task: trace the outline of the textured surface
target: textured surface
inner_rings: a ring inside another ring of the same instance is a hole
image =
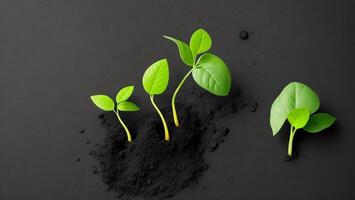
[[[93,171],[94,175],[98,172],[106,186],[107,190],[112,191],[111,195],[125,199],[130,199],[138,197],[144,197],[150,199],[163,199],[172,197],[184,189],[190,188],[198,185],[205,172],[209,167],[205,160],[206,152],[215,152],[222,142],[223,144],[226,137],[229,133],[229,129],[221,125],[221,121],[229,118],[234,115],[242,113],[245,108],[240,106],[249,102],[242,99],[241,91],[235,91],[227,97],[216,97],[205,92],[200,93],[193,90],[192,93],[185,96],[192,101],[185,102],[186,105],[179,104],[177,108],[181,121],[179,128],[175,128],[173,123],[171,107],[166,108],[162,110],[165,117],[170,128],[171,140],[168,142],[164,141],[164,131],[159,116],[154,112],[148,114],[140,118],[137,123],[131,125],[131,130],[134,130],[134,138],[133,142],[127,145],[125,134],[122,128],[118,126],[116,117],[111,113],[98,115],[104,128],[101,132],[106,135],[105,140],[97,145],[95,149],[89,153],[97,159],[97,165],[92,166],[99,171]]]
[[[211,166],[195,188],[185,190],[173,197],[174,200],[261,199],[283,200],[314,199],[330,200],[337,199],[355,199],[353,188],[355,184],[354,120],[354,35],[354,0],[330,1],[323,0],[309,1],[241,1],[237,0],[221,1],[162,0],[152,1],[107,1],[0,0],[0,108],[0,200],[115,200],[105,188],[100,177],[90,173],[91,167],[96,162],[87,154],[104,136],[96,117],[101,112],[90,103],[89,95],[103,93],[114,96],[119,88],[133,83],[136,87],[132,100],[142,107],[142,113],[154,111],[141,85],[141,79],[145,68],[158,59],[168,57],[171,68],[171,80],[167,92],[155,99],[161,107],[168,106],[174,88],[188,70],[180,60],[175,47],[160,35],[167,34],[188,41],[188,34],[201,27],[207,30],[213,39],[212,52],[221,57],[231,68],[233,87],[238,86],[245,94],[258,102],[258,110],[254,113],[248,112],[223,121],[230,129],[230,133],[222,146],[215,153],[206,155],[206,162]],[[320,112],[329,112],[338,118],[334,126],[319,134],[307,134],[300,132],[295,139],[295,151],[299,152],[298,160],[286,163],[282,160],[287,151],[288,132],[287,127],[274,137],[269,126],[269,113],[271,104],[283,87],[291,81],[304,82],[317,92],[321,100]],[[177,102],[183,102],[193,80],[189,78],[177,98]],[[140,113],[123,113],[128,126],[135,123]],[[243,29],[249,33],[247,40],[241,40],[238,35]]]

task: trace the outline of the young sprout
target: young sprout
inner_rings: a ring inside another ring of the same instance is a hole
[[[105,111],[113,111],[116,115],[119,121],[125,130],[127,137],[128,142],[132,142],[132,138],[129,130],[121,118],[119,114],[119,111],[139,111],[140,109],[137,105],[129,101],[127,101],[130,96],[132,95],[134,88],[134,86],[128,86],[121,89],[116,96],[116,106],[113,100],[109,97],[105,95],[94,95],[90,97],[93,103],[99,108]]]
[[[320,105],[319,99],[316,93],[310,88],[304,84],[296,82],[292,82],[286,86],[272,104],[270,116],[270,123],[274,136],[278,133],[281,128],[286,120],[287,119],[291,125],[290,128],[290,133],[288,149],[288,155],[292,157],[292,151],[293,141],[295,134],[297,130],[302,129],[310,133],[317,133],[331,126],[335,122],[336,118],[329,114],[325,113],[319,113],[311,115],[317,111]]]
[[[167,36],[163,36],[167,39],[173,41],[177,45],[180,57],[186,65],[190,66],[190,70],[188,72],[183,78],[176,89],[173,95],[171,103],[173,112],[173,116],[176,127],[179,127],[179,122],[176,110],[175,103],[175,99],[180,89],[188,77],[192,74],[194,80],[199,86],[213,94],[220,96],[225,96],[229,93],[231,85],[231,76],[228,68],[226,64],[218,57],[210,53],[205,53],[212,47],[212,42],[211,38],[207,32],[202,29],[198,29],[191,35],[189,46],[184,42],[174,38]]]
[[[143,86],[145,90],[150,96],[150,98],[151,102],[158,113],[164,126],[165,138],[166,141],[169,141],[170,137],[169,136],[169,131],[164,116],[156,105],[154,101],[154,95],[162,94],[166,89],[168,84],[169,78],[169,72],[168,63],[167,59],[162,59],[152,64],[145,72],[142,80]]]

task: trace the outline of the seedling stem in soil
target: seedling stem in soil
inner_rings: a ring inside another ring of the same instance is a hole
[[[157,106],[154,101],[154,95],[162,94],[166,89],[168,85],[169,79],[169,68],[167,59],[162,59],[157,61],[148,67],[145,72],[142,79],[142,83],[145,91],[149,94],[151,102],[158,113],[160,117],[163,124],[165,135],[165,140],[168,141],[170,140],[167,124],[163,115]]]
[[[158,113],[160,117],[163,124],[165,136],[165,140],[168,141],[170,140],[169,132],[166,121],[165,120],[165,119],[160,110],[156,105],[154,101],[154,95],[150,95],[150,98],[151,102]]]
[[[132,142],[132,138],[129,130],[121,118],[119,114],[118,108],[116,112],[115,110],[114,112],[116,115],[118,119],[118,120],[125,130],[127,136],[128,142]]]
[[[179,122],[176,110],[175,103],[175,99],[177,94],[187,78],[188,78],[191,73],[192,73],[193,69],[193,67],[184,77],[180,83],[179,84],[174,93],[172,98],[172,102],[171,105],[172,103],[173,116],[174,122],[177,128],[178,126],[179,128]]]

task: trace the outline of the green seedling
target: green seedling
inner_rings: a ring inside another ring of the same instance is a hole
[[[125,131],[127,135],[128,142],[132,142],[132,138],[129,130],[121,118],[119,114],[119,111],[125,112],[130,111],[139,111],[140,109],[137,105],[129,101],[127,101],[128,99],[132,94],[134,90],[134,86],[128,86],[121,89],[116,96],[116,106],[113,100],[108,96],[104,95],[94,95],[90,97],[92,101],[96,106],[102,110],[107,111],[113,111],[116,115],[118,119],[118,120],[125,130]]]
[[[220,96],[225,96],[229,93],[231,85],[231,76],[228,68],[226,64],[218,57],[210,53],[205,53],[212,47],[212,41],[210,35],[206,31],[202,29],[198,29],[191,36],[189,45],[184,42],[174,38],[167,36],[163,36],[167,39],[173,41],[177,45],[180,57],[185,64],[190,67],[190,69],[180,82],[173,95],[171,103],[172,105],[174,124],[175,122],[176,127],[179,127],[179,122],[177,114],[175,105],[175,101],[177,94],[184,83],[188,77],[192,74],[194,80],[199,86],[213,94]]]
[[[164,126],[165,138],[166,141],[169,141],[170,137],[169,136],[169,131],[167,125],[167,124],[163,115],[157,106],[154,101],[154,95],[162,94],[166,89],[169,81],[169,70],[168,63],[167,59],[162,59],[152,64],[145,72],[143,76],[142,83],[145,90],[149,95],[150,97],[151,102],[158,113]]]
[[[296,82],[292,82],[286,86],[272,104],[270,116],[270,123],[274,137],[278,133],[281,128],[286,120],[287,119],[291,125],[290,128],[290,133],[288,149],[288,155],[291,156],[292,154],[293,139],[297,130],[302,129],[310,133],[317,133],[331,126],[335,122],[336,118],[328,113],[320,113],[314,114],[318,109],[320,105],[319,99],[316,93],[310,88],[304,84]]]

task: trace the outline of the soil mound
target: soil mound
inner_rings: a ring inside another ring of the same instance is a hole
[[[235,91],[226,97],[217,97],[207,93],[196,94],[196,92],[192,92],[184,101],[184,105],[181,104],[177,105],[178,114],[180,121],[180,127],[176,128],[173,123],[171,107],[161,109],[167,121],[169,128],[171,140],[168,142],[164,141],[164,133],[162,123],[157,113],[150,113],[140,119],[130,127],[134,139],[132,143],[127,144],[126,137],[123,129],[118,124],[114,114],[110,113],[103,114],[99,116],[101,123],[106,129],[106,137],[103,143],[99,145],[91,154],[99,161],[99,169],[95,168],[94,172],[101,175],[109,190],[115,191],[118,197],[125,199],[130,199],[133,197],[144,197],[148,199],[162,199],[171,197],[178,192],[187,187],[197,183],[203,172],[209,168],[208,164],[204,160],[204,155],[206,151],[213,152],[218,148],[219,144],[223,142],[229,131],[227,127],[219,127],[217,123],[219,120],[236,113],[238,109],[245,108],[247,103],[241,101],[240,91]]]

